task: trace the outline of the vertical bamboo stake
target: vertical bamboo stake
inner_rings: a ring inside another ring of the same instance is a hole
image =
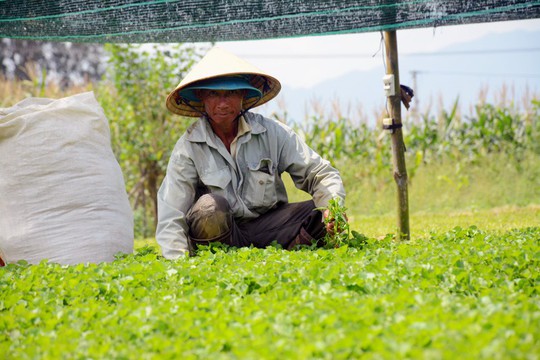
[[[397,128],[392,131],[391,137],[392,145],[393,173],[397,188],[398,216],[397,223],[399,232],[398,236],[399,240],[410,240],[408,196],[408,179],[404,154],[405,148],[403,140],[402,128]],[[395,86],[395,95],[388,98],[390,115],[394,120],[394,124],[401,124],[401,101],[399,75],[397,43],[396,31],[385,31],[384,35],[386,54],[386,74],[394,74]]]

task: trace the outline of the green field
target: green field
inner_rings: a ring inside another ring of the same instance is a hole
[[[501,195],[507,186],[498,181],[487,182],[486,171],[471,170],[460,174],[473,180],[481,177],[488,197],[459,195],[470,192],[471,181],[458,192],[451,188],[437,191],[441,203],[432,200],[430,205],[411,203],[411,242],[394,241],[395,215],[390,207],[386,213],[372,215],[367,207],[348,209],[352,229],[360,231],[369,238],[364,247],[344,247],[333,250],[234,249],[210,248],[193,257],[170,262],[161,258],[154,238],[136,240],[136,254],[120,257],[110,264],[62,266],[44,262],[38,265],[11,264],[0,270],[0,352],[5,359],[358,359],[538,359],[540,352],[540,226],[540,206],[532,202],[524,206],[525,197],[537,202],[538,191],[531,180],[528,189],[510,201]],[[415,184],[427,182],[434,172],[419,173],[411,188],[411,199],[422,198],[428,191],[415,190]],[[452,194],[461,198],[461,207],[443,205]],[[392,204],[392,183],[379,202]],[[359,203],[360,184],[350,194],[352,203]],[[525,179],[516,178],[512,187]],[[291,190],[293,198],[303,196]]]
[[[81,358],[142,359],[182,358],[193,359],[350,359],[359,358],[382,359],[410,358],[441,359],[537,359],[540,352],[540,305],[539,301],[540,227],[503,231],[488,231],[470,227],[441,232],[409,243],[372,239],[362,248],[349,248],[289,251],[273,248],[261,249],[208,249],[197,256],[176,261],[162,260],[152,247],[142,246],[136,253],[109,264],[64,266],[42,263],[38,265],[9,265],[0,272],[0,351],[6,359],[77,359]]]

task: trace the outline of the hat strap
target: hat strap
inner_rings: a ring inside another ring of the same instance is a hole
[[[194,111],[200,114],[204,117],[208,117],[208,114],[205,112],[201,111],[190,104],[189,103],[188,101],[183,98],[184,97],[179,96],[176,100],[177,105],[179,105],[182,103],[189,107],[190,108]]]
[[[246,113],[251,109],[255,107],[256,107],[259,102],[264,96],[267,92],[271,90],[270,86],[266,77],[262,76],[264,82],[263,85],[263,90],[262,88],[263,95],[259,96],[259,98],[248,108],[241,111],[238,117],[242,116]]]
[[[257,106],[257,104],[262,98],[263,97],[258,97],[260,98],[249,107],[240,111],[240,115],[239,113],[238,118],[248,112],[248,111],[256,106]]]

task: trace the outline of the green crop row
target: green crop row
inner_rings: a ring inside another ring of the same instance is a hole
[[[4,359],[178,359],[349,359],[353,358],[386,359],[404,358],[449,359],[537,359],[540,352],[540,274],[540,227],[502,232],[483,231],[475,227],[457,228],[409,243],[396,243],[387,238],[380,240],[370,239],[360,248],[351,248],[287,251],[278,248],[254,249],[211,248],[200,252],[198,256],[167,262],[151,247],[142,247],[133,255],[121,257],[112,263],[66,266],[43,263],[36,265],[12,264],[0,270],[0,351]]]

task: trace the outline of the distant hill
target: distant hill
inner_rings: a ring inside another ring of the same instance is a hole
[[[428,56],[406,55],[406,49],[400,48],[401,53],[399,60],[401,83],[414,87],[419,111],[424,113],[430,106],[432,114],[443,105],[446,110],[459,98],[459,106],[462,113],[467,115],[472,104],[476,104],[482,91],[487,91],[487,100],[494,103],[500,99],[502,87],[508,86],[507,98],[521,102],[526,92],[540,94],[540,32],[515,31],[510,33],[489,35],[471,42],[450,46]],[[306,116],[314,113],[312,103],[314,98],[325,113],[332,113],[332,106],[337,102],[343,114],[353,118],[358,118],[359,108],[363,114],[362,118],[369,120],[375,118],[375,112],[383,108],[386,100],[382,88],[382,77],[386,72],[382,66],[369,71],[351,72],[342,76],[326,81],[307,89],[284,87],[277,100],[272,102],[263,109],[265,113],[273,111],[284,112],[281,108],[286,107],[289,121],[302,121]],[[533,49],[537,51],[509,51],[513,49]],[[476,54],[459,54],[468,51],[485,52]],[[415,85],[412,75],[413,70],[417,72]]]

